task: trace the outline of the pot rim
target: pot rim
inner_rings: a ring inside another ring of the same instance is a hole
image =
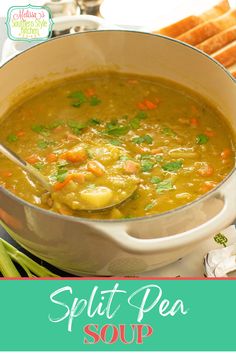
[[[21,198],[15,195],[4,187],[0,186],[0,193],[4,194],[14,201],[24,206],[29,207],[35,210],[40,213],[50,215],[51,217],[60,218],[68,221],[75,222],[96,223],[103,224],[101,223],[109,224],[113,223],[117,224],[124,223],[130,223],[138,221],[147,221],[161,218],[169,215],[176,212],[180,212],[193,205],[200,203],[202,200],[207,199],[220,189],[235,173],[236,176],[236,165],[232,171],[228,174],[226,178],[213,189],[209,192],[203,195],[190,203],[185,204],[182,206],[157,214],[139,217],[135,217],[128,219],[92,219],[76,216],[63,215],[50,210],[44,209],[37,206],[28,202]],[[179,40],[162,35],[132,30],[114,29],[106,29],[104,30],[91,30],[84,32],[62,35],[61,36],[52,38],[47,41],[35,44],[34,46],[27,49],[11,58],[2,65],[0,66],[0,70],[4,67],[9,63],[19,56],[23,55],[29,51],[33,50],[39,46],[50,45],[50,42],[55,41],[63,40],[68,37],[84,35],[88,33],[99,34],[104,32],[107,33],[111,32],[134,33],[143,36],[150,36],[162,38],[166,40],[171,42],[175,42],[190,49],[212,61],[214,63],[236,84],[236,80],[224,66],[209,55],[205,53],[197,48],[190,45]]]

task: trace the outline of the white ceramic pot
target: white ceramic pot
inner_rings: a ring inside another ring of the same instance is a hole
[[[0,215],[4,225],[17,242],[37,256],[62,269],[75,274],[104,275],[119,275],[134,274],[156,268],[172,262],[185,255],[203,240],[230,224],[236,217],[236,169],[214,190],[192,203],[185,206],[160,215],[126,220],[108,221],[100,221],[64,216],[38,208],[18,198],[4,188],[0,188]],[[191,88],[208,99],[225,115],[236,133],[236,82],[225,69],[202,52],[177,41],[164,37],[138,32],[105,30],[101,31],[81,33],[57,38],[33,47],[7,62],[0,70],[0,117],[12,104],[12,96],[19,97],[25,87],[29,88],[42,80],[50,81],[75,74],[97,70],[110,69],[120,72],[128,72],[169,79]]]

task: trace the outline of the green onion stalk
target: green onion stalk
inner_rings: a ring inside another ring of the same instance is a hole
[[[26,273],[28,277],[32,278],[37,277],[59,277],[59,276],[50,271],[46,268],[40,265],[29,257],[23,253],[18,250],[13,246],[6,241],[0,238],[0,272],[3,277],[7,277],[12,278],[17,277],[21,277],[21,275],[17,269],[15,263],[20,265]]]

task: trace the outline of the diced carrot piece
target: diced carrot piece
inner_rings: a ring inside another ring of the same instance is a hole
[[[199,120],[196,118],[191,118],[191,119],[190,123],[192,127],[198,127],[199,125]]]
[[[95,95],[95,90],[93,88],[89,88],[85,90],[85,94],[87,97],[91,97]]]
[[[134,174],[138,172],[139,168],[139,164],[131,160],[127,160],[126,162],[125,160],[124,168],[125,172],[129,174]]]
[[[149,152],[152,152],[150,153],[154,155],[159,154],[163,152],[163,148],[161,147],[153,149]]]
[[[68,176],[67,176],[63,182],[56,182],[53,186],[54,190],[57,191],[61,190],[63,188],[72,180],[72,176],[70,175]]]
[[[157,103],[154,102],[149,100],[145,100],[141,102],[138,103],[138,105],[139,109],[144,110],[151,110],[156,109],[159,102],[158,98],[157,100],[156,98]]]
[[[91,172],[96,176],[100,177],[100,176],[104,175],[105,171],[104,166],[100,163],[96,161],[89,161],[87,165],[87,170]]]
[[[30,164],[34,164],[40,161],[39,156],[38,156],[34,154],[26,158],[26,161]]]
[[[198,170],[198,174],[203,177],[207,177],[212,176],[214,172],[214,168],[208,164],[207,164]]]
[[[208,130],[205,130],[204,134],[209,137],[214,137],[215,136],[215,132],[212,130],[206,129]]]
[[[14,174],[12,172],[8,171],[3,171],[2,170],[1,175],[3,178],[8,178],[12,176]]]
[[[86,161],[88,156],[86,150],[82,148],[79,148],[79,149],[72,151],[68,151],[60,155],[60,158],[64,159],[70,162],[75,163],[79,162],[82,163]]]
[[[57,155],[53,153],[50,153],[46,158],[48,162],[56,162],[57,160]]]
[[[25,131],[21,130],[19,130],[16,134],[17,137],[21,137],[25,135]]]
[[[141,103],[138,103],[138,108],[141,110],[146,110],[147,109],[144,103],[143,102],[139,102]]]
[[[145,102],[145,106],[146,106],[148,110],[152,110],[157,108],[157,104],[151,101],[147,100],[143,101]]]
[[[221,154],[222,161],[223,160],[228,159],[232,154],[232,150],[228,148],[225,148]]]

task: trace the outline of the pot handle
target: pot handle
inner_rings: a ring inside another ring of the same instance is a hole
[[[163,237],[151,239],[142,239],[131,236],[129,234],[127,231],[115,232],[112,235],[113,240],[124,250],[130,253],[140,254],[147,253],[153,253],[157,251],[165,251],[178,248],[183,247],[183,240],[185,241],[184,246],[191,244],[193,244],[205,239],[218,232],[230,224],[234,220],[235,216],[232,206],[227,200],[223,197],[224,206],[218,214],[208,221],[191,230],[186,231],[178,234],[167,236],[169,237]]]

